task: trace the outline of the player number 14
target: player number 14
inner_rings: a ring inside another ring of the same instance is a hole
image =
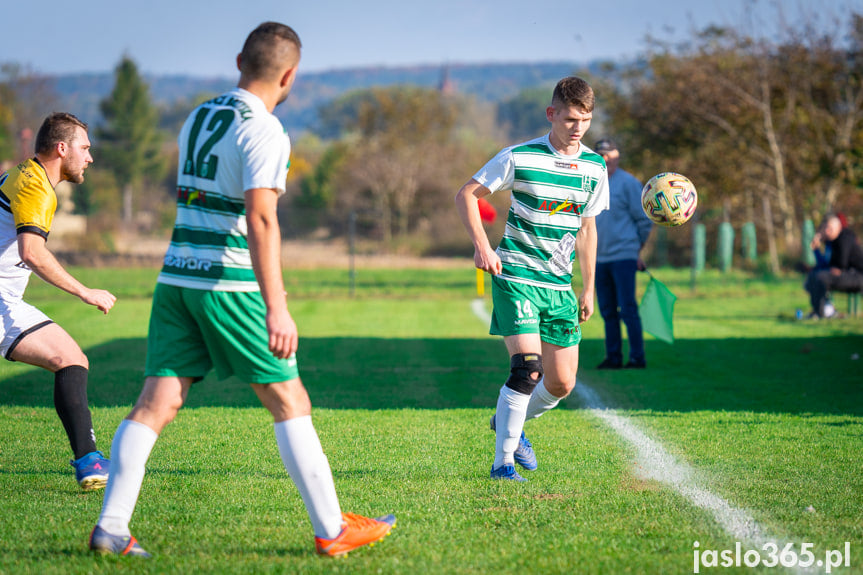
[[[517,309],[517,317],[520,318],[529,317],[533,317],[533,314],[530,302],[529,300],[516,300],[515,302]]]

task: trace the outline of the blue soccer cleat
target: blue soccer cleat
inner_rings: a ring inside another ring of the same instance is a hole
[[[525,470],[537,470],[538,464],[531,442],[526,438],[524,431],[522,431],[514,456],[515,462],[522,466]],[[492,415],[490,423],[491,428],[494,432],[496,429],[496,423],[495,419],[496,415]]]
[[[523,482],[528,481],[518,473],[513,465],[504,464],[496,469],[492,466],[490,477],[496,480],[509,480]]]
[[[76,479],[81,488],[88,491],[104,488],[108,479],[110,468],[110,461],[104,457],[101,451],[95,451],[89,453],[77,460],[70,461],[70,463],[75,469],[76,475]]]
[[[132,556],[144,558],[149,558],[152,556],[140,546],[134,537],[130,536],[124,536],[112,535],[97,525],[91,533],[89,544],[89,548],[93,551],[103,555],[112,554],[122,556]]]

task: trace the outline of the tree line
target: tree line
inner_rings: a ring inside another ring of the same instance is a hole
[[[826,31],[810,25],[784,26],[769,39],[734,28],[711,27],[691,33],[678,45],[652,40],[644,57],[628,64],[608,63],[597,72],[571,71],[590,80],[597,94],[597,107],[587,146],[603,136],[615,138],[623,152],[622,166],[644,181],[660,171],[679,171],[695,182],[699,193],[698,220],[712,230],[724,223],[755,226],[764,264],[774,271],[800,258],[803,221],[819,221],[828,210],[843,210],[852,224],[860,224],[863,208],[860,186],[863,175],[863,16],[851,12]],[[351,217],[365,250],[405,250],[423,254],[470,254],[470,246],[458,226],[452,198],[456,190],[499,148],[546,132],[545,111],[553,85],[533,87],[508,100],[492,104],[454,91],[407,86],[354,90],[319,107],[314,130],[293,137],[292,167],[280,210],[286,235],[344,238]],[[115,87],[100,105],[102,120],[93,132],[96,161],[85,183],[75,189],[76,210],[88,216],[96,228],[109,231],[121,228],[164,233],[173,216],[177,130],[186,114],[209,94],[165,108],[155,106],[133,59],[124,56],[115,70]],[[38,126],[38,113],[55,104],[40,77],[7,63],[0,70],[0,159],[14,159],[16,138],[23,125]],[[677,254],[676,263],[687,263],[692,234],[675,229],[662,238],[662,249]],[[502,213],[509,198],[491,198]],[[503,228],[503,216],[493,226]]]
[[[863,145],[863,17],[853,12],[847,20],[836,20],[829,33],[819,32],[812,26],[782,28],[780,41],[769,42],[728,28],[708,28],[693,36],[685,47],[662,46],[642,63],[610,74],[624,89],[612,89],[608,108],[611,130],[618,134],[628,151],[628,163],[643,174],[669,169],[686,173],[699,189],[700,218],[711,222],[756,223],[770,259],[770,267],[778,270],[780,257],[798,257],[801,249],[800,232],[804,220],[819,222],[827,211],[842,210],[859,225],[863,203],[860,192]]]

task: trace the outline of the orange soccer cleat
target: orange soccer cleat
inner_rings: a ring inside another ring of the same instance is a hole
[[[372,546],[389,534],[396,524],[396,517],[392,514],[374,519],[351,513],[342,513],[343,525],[342,530],[336,538],[330,539],[315,537],[315,543],[318,554],[334,557],[344,555],[353,550],[366,545]]]

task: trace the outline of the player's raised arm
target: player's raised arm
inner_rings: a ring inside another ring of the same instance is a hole
[[[490,190],[480,184],[472,178],[457,193],[455,200],[460,217],[474,245],[475,253],[474,257],[476,267],[494,275],[501,274],[502,266],[500,259],[491,246],[482,224],[478,203],[479,198],[487,196],[491,194]]]

